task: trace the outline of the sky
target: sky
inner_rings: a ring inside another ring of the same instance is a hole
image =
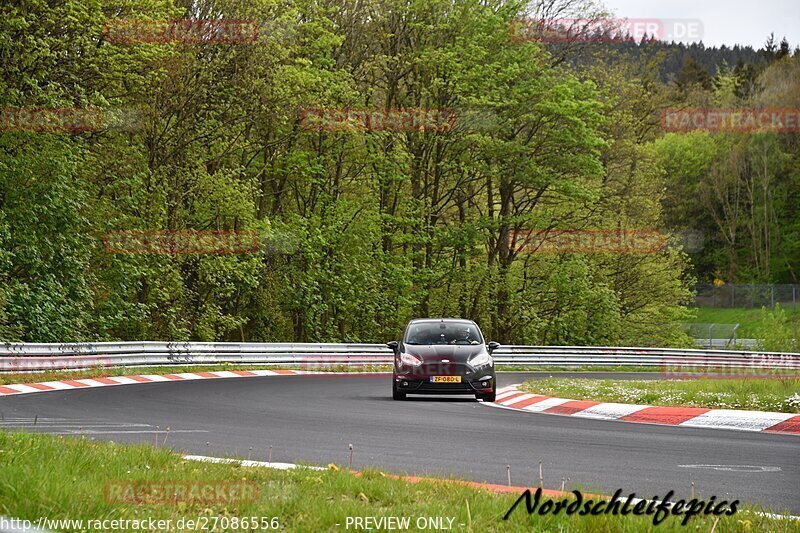
[[[687,38],[674,39],[686,42],[696,41],[699,34],[705,45],[750,45],[757,49],[762,46],[771,32],[775,33],[776,43],[785,35],[792,49],[800,44],[800,0],[601,0],[617,17],[633,19],[698,19],[702,24],[702,30],[697,31],[698,25],[681,24],[681,27],[674,26],[677,32],[686,34]]]

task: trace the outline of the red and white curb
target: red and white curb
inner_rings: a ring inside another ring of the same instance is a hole
[[[230,378],[317,374],[334,374],[337,372],[306,371],[300,370],[232,370],[228,371],[181,373],[158,375],[149,374],[92,378],[82,379],[40,382],[36,383],[0,385],[0,397],[4,396],[64,390],[147,383],[185,381],[190,380]]]
[[[563,399],[521,392],[516,384],[498,390],[496,402],[486,404],[496,407],[529,412],[573,416],[582,418],[707,428],[726,429],[760,432],[800,434],[800,415],[787,413],[684,407],[668,407]],[[156,375],[150,374],[50,381],[36,383],[0,385],[0,397],[63,390],[149,383],[231,378],[320,374],[342,374],[337,372],[294,370],[232,370]]]
[[[562,415],[602,420],[621,421],[691,427],[739,430],[757,432],[800,434],[800,415],[787,413],[688,407],[667,407],[564,399],[523,392],[518,389],[518,384],[498,390],[496,402],[487,405],[526,412]]]

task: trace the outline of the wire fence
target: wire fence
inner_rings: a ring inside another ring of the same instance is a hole
[[[783,307],[796,306],[800,300],[800,284],[726,284],[717,286],[712,284],[697,284],[696,289],[695,305],[699,307],[732,308],[759,308],[763,307],[772,308],[778,303]]]
[[[711,349],[754,349],[759,347],[759,339],[741,338],[737,335],[740,324],[710,323],[685,323],[681,326],[687,334],[695,339],[695,345],[701,347]]]

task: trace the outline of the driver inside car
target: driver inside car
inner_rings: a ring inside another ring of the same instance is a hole
[[[449,344],[472,344],[470,337],[470,332],[469,328],[459,328],[455,333],[454,339],[450,340]]]

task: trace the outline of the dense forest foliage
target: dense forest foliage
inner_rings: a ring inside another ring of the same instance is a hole
[[[678,345],[688,341],[680,329],[695,281],[797,282],[800,253],[800,156],[797,133],[663,132],[660,112],[673,107],[800,107],[800,54],[772,42],[759,51],[735,48],[736,53],[655,43],[562,46],[509,40],[510,21],[558,8],[582,14],[583,4],[568,0],[531,5],[505,0],[370,0],[201,1],[165,0],[21,0],[0,6],[0,108],[98,108],[117,118],[96,131],[47,133],[9,130],[0,132],[0,339],[33,341],[124,340],[381,341],[396,337],[409,317],[460,316],[477,320],[491,339],[513,343]],[[107,250],[103,237],[120,230],[255,231],[263,244],[255,254],[122,254]],[[258,39],[245,42],[110,43],[104,30],[108,20],[176,18],[257,20]],[[509,246],[510,235],[527,228],[556,235],[565,230],[658,230],[675,237],[657,253],[532,253]],[[460,117],[449,131],[339,131],[303,128],[302,115],[304,109],[454,109]],[[679,236],[688,231],[705,235],[702,250],[682,249]]]
[[[744,83],[740,89],[752,88],[758,73],[775,60],[800,53],[796,46],[792,52],[789,42],[784,37],[778,44],[773,34],[766,38],[763,48],[757,50],[750,46],[732,45],[706,46],[701,42],[687,44],[680,42],[663,42],[652,36],[646,36],[638,42],[631,35],[624,39],[611,39],[593,45],[594,48],[610,50],[622,61],[637,60],[643,58],[661,56],[658,66],[662,82],[674,82],[679,84],[699,80],[706,89],[710,89],[712,79],[721,68],[730,67]],[[584,47],[589,53],[574,54],[570,62],[577,67],[592,63],[595,55],[592,47]]]

